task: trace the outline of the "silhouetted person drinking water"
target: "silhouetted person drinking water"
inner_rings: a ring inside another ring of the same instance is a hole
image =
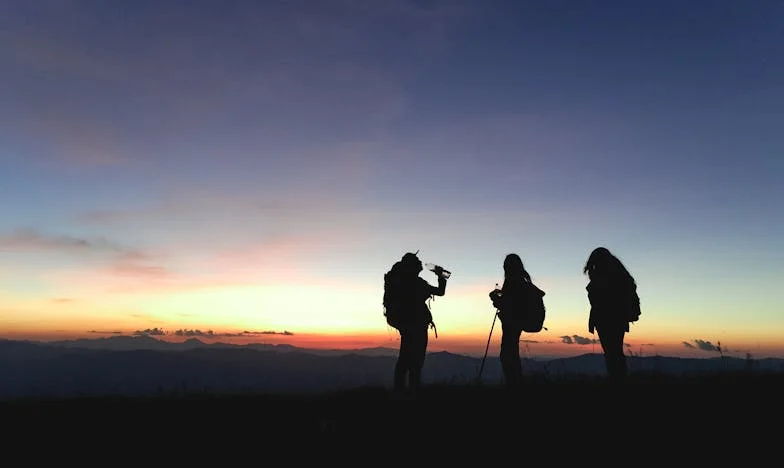
[[[433,286],[418,275],[423,269],[422,263],[415,253],[406,253],[401,260],[395,263],[390,271],[385,274],[384,299],[385,313],[388,323],[400,332],[400,343],[399,352],[394,371],[394,391],[401,392],[406,389],[416,392],[421,384],[421,375],[427,351],[429,327],[435,327],[430,309],[427,302],[432,296],[444,296],[448,272],[435,265],[433,270],[438,276],[438,286]]]
[[[501,346],[499,356],[506,386],[509,388],[513,388],[520,384],[522,379],[522,369],[519,348],[519,343],[523,328],[522,318],[526,311],[528,304],[528,289],[532,284],[530,275],[526,270],[519,255],[512,253],[506,256],[503,263],[504,281],[501,289],[495,289],[490,294],[491,301],[498,311],[497,316],[501,320],[502,330]]]
[[[629,321],[636,321],[639,316],[639,299],[635,280],[620,260],[606,248],[600,247],[592,251],[583,269],[590,279],[586,288],[591,308],[588,323],[590,333],[597,331],[604,355],[608,377],[614,381],[623,381],[628,372],[626,358],[624,351],[624,338],[629,329]]]

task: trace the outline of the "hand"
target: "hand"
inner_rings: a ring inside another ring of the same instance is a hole
[[[440,266],[436,266],[433,268],[433,272],[439,276],[442,276],[444,269]]]
[[[500,292],[501,294],[501,291],[496,289],[492,291],[489,295],[489,296],[494,307],[498,309],[501,305],[500,301],[501,297]]]

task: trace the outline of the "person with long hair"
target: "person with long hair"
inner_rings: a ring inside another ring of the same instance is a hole
[[[518,254],[510,253],[505,258],[503,263],[504,279],[502,287],[491,292],[490,297],[494,305],[498,310],[497,315],[501,322],[502,328],[502,336],[499,356],[506,387],[513,388],[519,385],[522,380],[522,365],[520,355],[519,343],[523,329],[522,316],[526,313],[528,288],[531,283],[531,278]]]
[[[597,332],[604,355],[607,374],[613,381],[623,381],[628,373],[624,344],[625,334],[630,331],[629,322],[636,320],[635,311],[639,312],[639,302],[636,281],[621,261],[605,247],[598,247],[592,251],[583,269],[583,273],[588,275],[589,281],[586,288],[590,305],[588,327],[590,334]]]

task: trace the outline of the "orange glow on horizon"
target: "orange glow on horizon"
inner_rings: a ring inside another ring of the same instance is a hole
[[[288,345],[301,348],[319,349],[354,350],[369,348],[386,348],[397,350],[399,343],[399,336],[395,330],[388,328],[381,332],[348,334],[330,333],[285,333],[279,332],[257,333],[202,331],[191,330],[191,334],[177,334],[147,335],[155,339],[175,343],[195,339],[208,343],[220,342],[239,345],[255,344]],[[777,343],[756,343],[752,346],[745,347],[723,345],[722,354],[715,350],[704,350],[684,345],[681,341],[663,340],[653,343],[646,340],[640,341],[630,335],[626,341],[628,354],[640,356],[669,356],[707,358],[724,356],[745,357],[747,353],[756,358],[767,357],[784,357],[784,347]],[[497,356],[500,348],[500,330],[495,330],[488,345],[488,335],[475,333],[453,334],[440,333],[437,339],[431,329],[428,352],[447,352],[481,357],[487,352],[487,356]],[[535,336],[523,334],[520,345],[521,356],[525,358],[542,358],[565,357],[602,352],[598,339],[590,343],[566,343],[558,337],[542,333]],[[121,336],[132,336],[133,332],[114,330],[78,331],[61,329],[44,331],[40,330],[6,329],[0,333],[0,339],[39,341],[43,342],[80,339],[104,339]]]

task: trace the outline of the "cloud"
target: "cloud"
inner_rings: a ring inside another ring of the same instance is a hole
[[[595,339],[583,337],[578,335],[574,335],[570,336],[569,335],[565,335],[560,337],[562,343],[570,345],[575,344],[580,345],[595,344],[600,342]]]
[[[148,274],[153,271],[157,274],[161,273],[162,269],[143,267],[143,264],[151,260],[149,255],[137,249],[125,246],[103,237],[80,237],[68,235],[60,235],[46,234],[30,228],[20,228],[9,233],[0,235],[0,250],[16,252],[50,253],[71,255],[81,259],[93,255],[101,256],[114,263],[115,269],[119,272],[129,271]]]
[[[140,254],[117,245],[104,238],[83,238],[65,235],[48,235],[41,233],[34,229],[22,228],[7,234],[0,235],[0,249],[19,251],[38,251],[61,252],[75,254],[100,253],[140,255]]]
[[[280,193],[262,193],[256,187],[239,193],[229,194],[206,190],[191,190],[171,195],[133,210],[111,210],[84,212],[73,220],[86,229],[115,230],[119,232],[141,232],[147,238],[154,239],[156,252],[165,252],[168,269],[152,261],[150,256],[135,258],[129,254],[120,258],[109,273],[115,276],[139,277],[150,281],[124,283],[113,289],[131,290],[135,288],[163,290],[181,290],[264,281],[278,281],[282,279],[302,281],[314,259],[329,256],[329,261],[337,260],[328,250],[340,247],[350,249],[369,240],[380,215],[353,205],[350,199],[321,195],[315,200],[304,191],[293,190],[291,196]],[[178,262],[187,263],[188,269],[174,275]]]
[[[165,336],[188,337],[215,338],[244,337],[249,337],[269,335],[276,335],[293,336],[294,332],[286,331],[245,331],[233,333],[229,332],[214,332],[213,330],[187,329],[179,329],[169,332],[157,327],[155,328],[135,331],[132,335],[139,336]]]
[[[117,335],[121,335],[124,333],[120,331],[110,331],[92,330],[88,330],[87,333],[96,334],[102,334]]]
[[[710,342],[710,341],[698,339],[694,339],[692,344],[692,342],[683,341],[682,343],[686,348],[693,349],[697,349],[708,352],[722,352],[722,348],[720,342],[715,345]]]
[[[177,329],[169,335],[184,337],[204,337],[208,338],[231,337],[247,337],[267,335],[280,335],[293,336],[294,333],[287,331],[280,332],[274,331],[244,331],[236,333],[225,332],[217,333],[211,330],[203,331],[196,329]]]
[[[247,331],[243,332],[243,334],[258,335],[279,335],[292,336],[295,334],[292,332],[283,330],[285,331],[281,332],[273,331],[249,332]]]
[[[716,352],[720,352],[721,350],[720,343],[714,346],[710,341],[695,339],[695,343],[698,349],[705,351]]]
[[[169,334],[176,336],[195,337],[208,337],[210,338],[215,337],[215,333],[211,330],[206,331],[202,331],[197,329],[193,330],[183,329],[179,329]]]
[[[154,327],[156,328],[135,331],[132,335],[137,336],[163,336],[166,334],[164,330],[157,327]]]
[[[79,271],[85,272],[98,267],[92,278],[82,277],[77,280],[81,283],[99,284],[104,280],[130,279],[134,287],[148,287],[150,281],[157,282],[164,280],[170,281],[174,279],[174,274],[166,267],[156,264],[151,255],[136,248],[130,247],[100,236],[93,237],[49,234],[28,228],[24,228],[0,235],[0,251],[20,254],[57,256],[58,255],[68,257],[79,262]],[[74,270],[67,270],[69,275],[73,275]],[[68,302],[65,300],[57,300],[57,302]]]
[[[124,256],[112,264],[109,268],[110,272],[118,276],[129,276],[135,278],[162,279],[173,278],[169,270],[161,266],[146,264],[134,258]]]

